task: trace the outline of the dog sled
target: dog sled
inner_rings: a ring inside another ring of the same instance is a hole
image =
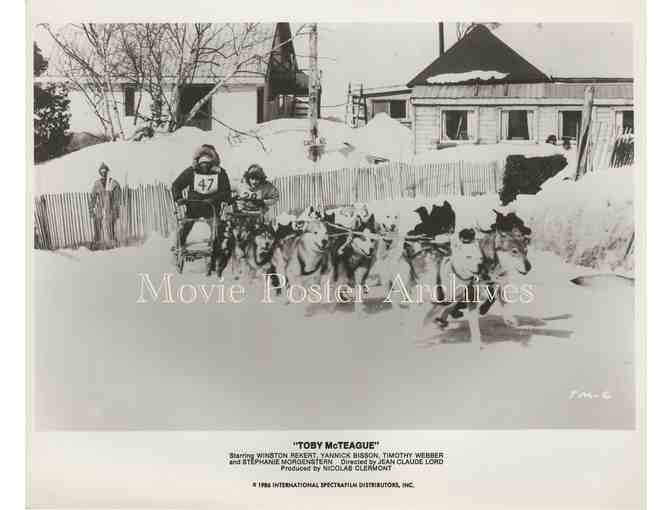
[[[212,209],[212,214],[210,218],[202,217],[186,217],[186,207],[176,206],[174,212],[177,222],[177,226],[174,250],[174,261],[178,273],[182,273],[186,262],[193,262],[204,259],[206,262],[206,273],[208,276],[212,274],[215,264],[215,244],[219,227],[219,215],[214,204],[204,200],[198,200],[190,199],[185,201],[185,204],[206,204]],[[188,240],[193,227],[196,223],[203,223],[208,225],[210,234],[207,238],[193,241]],[[181,232],[187,227],[190,232],[185,238],[185,243],[182,245],[181,236]]]

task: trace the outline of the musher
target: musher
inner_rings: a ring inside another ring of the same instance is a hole
[[[172,185],[172,195],[176,205],[186,205],[185,218],[194,219],[202,218],[211,219],[214,213],[217,220],[216,225],[219,226],[219,217],[222,205],[231,202],[231,188],[227,173],[220,165],[220,159],[216,149],[211,145],[205,144],[198,147],[195,152],[193,164],[184,170],[175,180]],[[180,246],[184,246],[189,233],[194,225],[194,221],[187,221],[182,223],[178,234],[179,236]],[[220,246],[219,240],[221,235],[220,228],[216,228],[214,250],[218,250]],[[188,190],[186,200],[183,196],[184,189]],[[203,202],[189,202],[192,200],[199,200]]]

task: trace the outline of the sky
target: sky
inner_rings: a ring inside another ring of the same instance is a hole
[[[319,23],[318,28],[318,44],[319,66],[323,73],[323,116],[344,116],[348,83],[373,87],[405,84],[438,56],[438,23]],[[565,77],[575,76],[632,77],[634,49],[632,27],[628,24],[604,23],[504,23],[493,32],[530,62],[547,74]],[[296,52],[301,66],[308,68],[308,36],[296,39]],[[445,44],[447,50],[456,40],[454,23],[445,23]],[[47,47],[50,37],[38,28],[34,36],[40,46]],[[290,23],[294,32],[300,27],[300,23]]]

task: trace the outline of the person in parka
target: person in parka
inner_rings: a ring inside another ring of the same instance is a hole
[[[227,173],[220,165],[220,157],[212,145],[205,144],[198,147],[195,152],[192,165],[185,169],[175,180],[172,185],[172,195],[176,205],[186,205],[185,218],[204,218],[209,219],[213,217],[213,210],[216,217],[219,217],[222,204],[231,202],[231,189]],[[179,233],[180,246],[184,246],[188,235],[193,226],[194,221],[188,221],[183,223]],[[219,247],[220,232],[215,232],[215,246]],[[187,195],[185,200],[183,193],[187,189]],[[189,202],[192,200],[197,200],[202,202]]]
[[[267,177],[262,167],[257,164],[252,164],[244,174],[242,179],[236,190],[236,206],[239,212],[246,214],[263,216],[279,199],[279,192],[275,186],[267,180]]]
[[[121,195],[121,189],[119,183],[108,175],[110,170],[107,164],[103,162],[100,165],[98,171],[100,178],[95,181],[90,195],[89,208],[90,215],[93,220],[93,242],[91,248],[96,249],[100,248],[101,243],[105,240],[113,244],[117,243],[115,228],[116,222],[120,215]]]

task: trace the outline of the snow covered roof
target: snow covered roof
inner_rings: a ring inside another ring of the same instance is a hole
[[[424,84],[435,84],[474,83],[478,81],[488,83],[528,83],[549,82],[550,78],[497,37],[485,25],[477,25],[461,39],[435,60],[408,83],[409,87]]]
[[[477,71],[472,71],[457,73],[445,73],[427,78],[427,83],[436,83],[440,84],[451,83],[460,83],[469,82],[475,80],[485,81],[492,80],[502,80],[508,76],[508,73],[505,73],[497,71],[487,71],[475,70]]]

